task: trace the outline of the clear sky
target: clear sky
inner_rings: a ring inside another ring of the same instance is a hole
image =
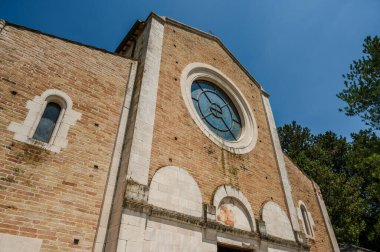
[[[144,20],[151,11],[163,16],[167,16],[189,25],[218,36],[222,41],[247,69],[271,95],[271,102],[277,125],[281,125],[296,120],[299,124],[309,127],[315,133],[331,130],[346,137],[366,126],[357,118],[348,117],[337,110],[345,105],[335,95],[344,88],[342,74],[349,72],[350,63],[362,55],[362,42],[367,35],[380,35],[380,0],[199,0],[182,1],[178,0],[66,0],[62,1],[44,0],[0,0],[0,18],[48,33],[112,51],[116,48],[136,19]]]

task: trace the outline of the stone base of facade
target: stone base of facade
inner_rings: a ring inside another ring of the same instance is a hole
[[[257,220],[258,232],[251,232],[231,227],[207,218],[207,209],[211,207],[204,203],[204,215],[201,217],[197,217],[170,210],[155,206],[144,201],[126,197],[124,203],[124,208],[118,242],[118,247],[117,251],[129,252],[146,251],[183,251],[216,252],[219,245],[226,245],[251,251],[309,251],[309,246],[305,243],[301,241],[291,241],[271,236],[265,233],[265,222]]]

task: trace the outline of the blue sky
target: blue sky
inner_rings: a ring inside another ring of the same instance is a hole
[[[337,110],[345,105],[335,96],[343,87],[342,74],[347,73],[351,62],[361,56],[363,39],[368,35],[380,35],[380,0],[220,0],[162,1],[146,0],[133,1],[119,0],[67,0],[63,1],[41,0],[0,0],[0,17],[5,20],[76,41],[113,51],[128,31],[136,19],[144,20],[151,11],[163,16],[167,16],[194,27],[212,33],[220,38],[230,50],[271,95],[271,102],[277,125],[281,125],[296,120],[299,124],[309,127],[315,133],[331,130],[346,137],[352,132],[356,132],[366,126],[357,118],[348,117]]]

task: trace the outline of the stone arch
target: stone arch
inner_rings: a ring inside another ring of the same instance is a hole
[[[268,201],[263,205],[262,210],[262,219],[265,223],[266,230],[267,234],[287,240],[295,241],[293,230],[291,223],[286,213],[278,204],[273,201]]]
[[[73,103],[70,97],[64,92],[60,90],[56,89],[48,89],[42,93],[40,97],[41,101],[50,101],[50,100],[58,102],[61,106],[65,108],[65,110],[71,110],[73,105]]]
[[[213,200],[213,204],[216,209],[216,219],[226,225],[229,225],[243,230],[250,231],[256,231],[256,225],[254,215],[251,206],[249,202],[242,192],[235,188],[229,185],[223,185],[218,187],[214,194]]]
[[[158,207],[198,217],[202,217],[202,208],[203,210],[201,192],[194,178],[184,169],[174,166],[166,166],[159,169],[154,175],[150,184],[149,190],[148,203]]]

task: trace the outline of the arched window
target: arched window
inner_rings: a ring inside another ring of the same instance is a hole
[[[60,105],[54,102],[49,102],[46,106],[46,107],[39,122],[37,127],[33,135],[33,139],[41,141],[47,143],[49,143],[55,128],[62,109]]]
[[[60,90],[54,89],[48,89],[39,96],[35,96],[33,100],[27,101],[26,106],[29,111],[24,121],[22,122],[11,122],[7,129],[15,133],[13,139],[22,142],[40,147],[56,153],[60,153],[61,149],[66,147],[68,143],[67,137],[70,127],[74,125],[80,118],[81,114],[73,109],[73,103],[71,99],[67,94]]]
[[[307,211],[305,206],[303,205],[301,205],[300,208],[304,224],[306,233],[308,234],[306,235],[313,236],[312,231],[311,225],[309,219]]]

